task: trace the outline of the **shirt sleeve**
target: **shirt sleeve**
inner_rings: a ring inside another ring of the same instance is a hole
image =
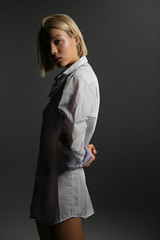
[[[85,142],[85,138],[87,126],[86,120],[92,116],[93,103],[92,98],[93,98],[89,84],[85,82],[82,78],[78,76],[74,76],[66,82],[64,90],[58,107],[60,112],[63,116],[63,121],[62,132],[59,139],[61,143],[62,143],[64,147],[64,151],[66,155],[66,163],[68,166],[68,168],[73,170],[77,168],[82,167],[90,161],[92,157],[92,153],[84,143]]]

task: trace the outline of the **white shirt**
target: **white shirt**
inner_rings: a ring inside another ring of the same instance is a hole
[[[80,167],[89,162],[93,155],[89,153],[89,149],[87,147],[95,129],[96,124],[97,120],[99,105],[99,90],[97,78],[93,71],[91,67],[87,62],[87,58],[85,56],[81,58],[63,73],[65,74],[71,74],[68,78],[64,88],[64,92],[58,107],[61,111],[61,112],[65,117],[64,125],[63,129],[68,141],[69,147],[65,152],[69,157],[67,162],[69,169],[74,169]]]
[[[86,184],[83,166],[89,162],[92,157],[92,154],[87,146],[90,141],[95,129],[98,115],[100,99],[99,96],[99,87],[97,78],[93,70],[89,64],[87,58],[84,56],[79,59],[62,73],[57,76],[46,101],[45,107],[43,113],[39,153],[35,177],[35,182],[30,211],[31,209],[30,217],[36,219],[43,224],[48,226],[62,221],[71,217],[88,217],[94,212]]]

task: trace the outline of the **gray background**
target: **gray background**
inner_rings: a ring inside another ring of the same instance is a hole
[[[84,221],[84,232],[86,239],[99,240],[154,240],[159,239],[159,225],[160,221],[159,200],[159,175],[160,167],[158,162],[160,157],[159,148],[159,123],[160,119],[159,108],[160,99],[159,78],[160,72],[159,68],[160,52],[160,2],[155,0],[132,0],[84,1],[28,1],[1,1],[0,13],[1,29],[0,57],[1,61],[0,101],[1,107],[1,146],[0,155],[1,165],[0,170],[1,200],[0,209],[1,230],[0,237],[4,240],[14,239],[21,240],[38,240],[38,236],[33,219],[29,219],[29,209],[33,187],[34,175],[38,151],[42,109],[49,90],[56,72],[50,72],[44,80],[39,77],[39,70],[36,60],[36,37],[42,18],[54,13],[64,13],[69,15],[75,20],[82,32],[89,52],[88,59],[99,79],[101,95],[101,104],[97,128],[92,140],[98,151],[96,160],[86,172],[88,186],[95,210],[95,215]]]

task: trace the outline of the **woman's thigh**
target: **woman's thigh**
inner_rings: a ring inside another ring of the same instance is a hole
[[[75,218],[71,218],[62,222],[49,227],[46,227],[38,223],[36,223],[40,238],[40,240],[84,240],[82,228],[82,223],[81,218],[77,217]]]
[[[37,230],[39,234],[40,240],[51,240],[50,233],[49,235],[48,227],[45,226],[36,221]]]

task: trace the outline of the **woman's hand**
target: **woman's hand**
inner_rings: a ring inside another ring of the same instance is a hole
[[[92,158],[89,162],[89,163],[83,166],[88,167],[89,167],[91,163],[95,160],[95,155],[97,152],[93,144],[88,144],[88,147],[89,149],[92,153]]]

